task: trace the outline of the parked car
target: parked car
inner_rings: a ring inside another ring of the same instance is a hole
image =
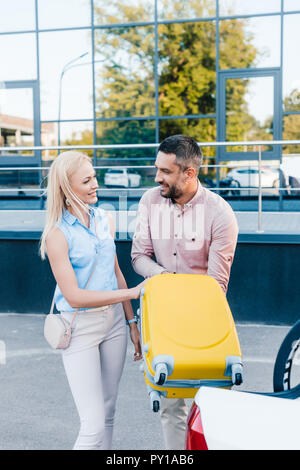
[[[300,178],[292,176],[289,176],[288,179],[289,187],[292,188],[300,188]],[[293,196],[299,196],[300,192],[300,189],[294,189],[289,191],[289,193]]]
[[[256,168],[235,168],[227,173],[227,179],[234,181],[237,187],[253,187],[257,188],[259,185],[259,170]],[[280,177],[278,170],[264,167],[261,171],[261,183],[262,187],[268,187],[277,188],[279,187]]]
[[[104,176],[104,182],[105,186],[116,187],[123,187],[127,188],[134,187],[139,187],[141,183],[141,175],[136,171],[132,169],[125,168],[125,169],[116,168],[112,168],[107,171]]]
[[[188,418],[186,446],[186,450],[300,450],[299,428],[300,412],[300,399],[279,398],[274,396],[208,387],[203,386],[198,390]]]
[[[220,193],[220,195],[229,195],[230,193],[233,195],[240,195],[240,185],[236,181],[229,177],[228,178],[224,178],[219,181]],[[205,177],[204,182],[205,187],[211,188],[215,188],[217,187],[216,182],[210,179],[206,178]]]
[[[242,188],[259,188],[259,171],[255,168],[234,168],[227,173],[227,176],[219,181],[220,193],[222,196],[227,195],[233,195],[240,196]],[[284,195],[289,194],[289,187],[294,187],[294,183],[290,183],[289,179],[282,170],[268,168],[264,167],[261,172],[261,184],[263,188],[279,188],[280,184],[280,172],[281,174],[281,187],[288,188],[281,193]],[[205,178],[204,181],[205,185],[209,187],[216,187],[216,183],[212,180]],[[294,191],[296,195],[299,191]]]

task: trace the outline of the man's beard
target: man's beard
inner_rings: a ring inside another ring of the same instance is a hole
[[[167,198],[171,198],[169,199],[175,200],[182,196],[183,194],[181,190],[177,187],[175,185],[171,185],[173,186],[170,186],[168,192],[164,194],[162,193],[162,189],[160,192],[162,197]]]

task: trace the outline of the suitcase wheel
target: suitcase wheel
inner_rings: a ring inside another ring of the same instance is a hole
[[[154,412],[158,412],[160,408],[160,403],[161,401],[160,394],[159,392],[155,390],[151,390],[149,395],[150,395],[151,408]]]
[[[237,385],[241,385],[243,382],[242,375],[241,373],[237,373],[235,377],[235,381],[234,384]]]
[[[234,363],[236,364],[232,364],[231,367],[232,381],[233,385],[241,385],[243,382],[243,367],[241,363]]]
[[[154,400],[153,403],[153,410],[154,412],[158,412],[160,407],[159,402],[158,400]]]
[[[164,373],[160,373],[159,379],[157,383],[157,384],[161,386],[162,385],[165,383],[166,379],[166,374]]]

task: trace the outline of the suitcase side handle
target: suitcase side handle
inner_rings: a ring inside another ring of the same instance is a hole
[[[167,378],[171,375],[174,369],[174,360],[173,356],[169,355],[158,355],[153,358],[151,365],[152,369],[155,373],[154,378],[154,382],[158,385],[162,385],[166,382]]]
[[[233,385],[241,385],[243,382],[243,367],[242,360],[240,356],[227,356],[226,359],[226,366],[224,376],[229,377],[227,376],[231,376]]]

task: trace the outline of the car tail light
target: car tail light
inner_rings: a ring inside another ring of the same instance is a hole
[[[187,424],[186,445],[186,450],[208,450],[207,444],[205,439],[203,427],[201,417],[200,408],[194,402],[191,408],[188,418]]]

